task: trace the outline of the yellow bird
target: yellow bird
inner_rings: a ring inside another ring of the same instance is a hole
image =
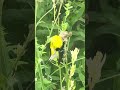
[[[63,48],[65,40],[66,42],[69,35],[70,37],[71,33],[69,33],[66,31],[62,31],[59,35],[55,35],[51,37],[50,42],[51,56],[49,60],[57,60],[61,58],[58,56],[61,56],[62,57],[64,52],[61,52],[59,51],[62,50],[64,51]],[[60,54],[61,55],[59,55],[59,54]]]
[[[51,38],[50,47],[51,51],[51,55],[50,60],[57,60],[59,58],[59,54],[58,50],[63,46],[63,41],[61,36],[57,35],[56,35],[52,37]]]

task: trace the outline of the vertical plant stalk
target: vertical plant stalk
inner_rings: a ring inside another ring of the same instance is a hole
[[[54,19],[55,21],[56,11],[56,5],[55,0],[52,0],[53,4],[54,12]]]
[[[7,53],[5,49],[6,47],[5,48],[6,44],[4,37],[4,33],[3,30],[5,30],[1,27],[3,26],[0,26],[0,75],[4,73],[5,74],[6,73],[6,69],[8,68],[4,67],[7,65],[4,65],[8,63],[6,62],[8,58],[8,57]],[[5,56],[6,56],[6,57],[5,58]]]
[[[9,78],[9,74],[11,67],[9,66],[11,66],[9,62],[9,57],[7,47],[7,42],[5,40],[4,34],[5,35],[4,31],[4,27],[2,27],[2,11],[4,0],[0,0],[0,77],[2,80],[1,81],[3,85],[0,87],[0,90],[8,90],[8,86],[9,87],[7,83],[7,79]]]
[[[76,64],[75,63],[77,59],[77,56],[79,52],[79,49],[77,48],[75,48],[74,51],[71,51],[71,57],[72,59],[71,60],[72,64],[70,69],[69,82],[69,89],[67,90],[75,90],[76,85],[75,87],[74,83],[74,79],[73,81],[72,78],[75,72],[76,68]]]
[[[62,4],[61,2],[58,13],[56,18],[55,19],[56,12],[54,7],[51,8],[48,12],[47,12],[40,18],[38,22],[36,22],[37,8],[35,8],[35,37],[36,35],[36,29],[38,25],[39,25],[41,21],[47,14],[53,10],[53,8],[54,8],[54,18],[53,25],[51,29],[48,37],[44,45],[44,48],[40,49],[42,50],[40,51],[39,50],[37,46],[38,46],[36,39],[35,41],[36,45],[35,46],[36,49],[34,50],[37,50],[35,53],[37,56],[36,55],[37,59],[34,60],[36,60],[41,58],[45,49],[47,44],[48,44],[49,38],[49,36],[50,38],[53,31],[55,24],[56,24],[59,17],[62,5]],[[39,68],[40,70],[39,74],[42,85],[40,86],[42,86],[42,90],[45,90],[43,79],[43,74],[41,66],[41,63],[40,62],[36,62],[36,72]],[[61,80],[60,78],[61,82],[60,80],[61,86],[61,90],[62,90],[62,83],[61,72],[61,68],[59,68],[60,70],[60,76]],[[37,54],[39,53],[39,51],[41,53],[39,57]],[[37,7],[37,1],[35,2],[36,4]],[[36,73],[35,72],[35,74],[36,74]]]
[[[36,65],[35,69],[36,67],[35,72],[35,77],[36,75],[36,71],[40,70],[39,71],[38,73],[40,78],[42,90],[45,90],[45,88],[43,80],[44,79],[42,70],[41,65],[40,58],[41,60],[42,54],[41,55],[39,49],[38,44],[36,39],[35,46],[35,57],[36,63],[35,67]]]
[[[54,21],[53,26],[50,31],[49,37],[50,37],[53,31],[54,27],[57,22],[57,21],[59,18],[60,12],[62,7],[62,3],[61,3],[59,8],[57,16],[55,20]],[[56,11],[53,13],[56,14]],[[47,44],[46,42],[45,46]]]
[[[40,24],[41,20],[49,13],[53,10],[53,6],[51,9],[42,16],[36,24],[36,27]]]
[[[1,69],[5,69],[4,66],[4,58],[6,60],[8,58],[4,57],[5,52],[4,49],[5,47],[3,46],[7,46],[5,44],[4,35],[4,31],[3,33],[4,28],[2,26],[2,9],[4,0],[0,0],[0,74],[2,74],[3,70]],[[3,49],[3,47],[4,47],[4,48]]]
[[[45,48],[47,44],[48,44],[48,40],[50,36],[51,37],[55,24],[56,24],[59,17],[62,6],[62,4],[61,2],[59,9],[56,19],[55,19],[52,27],[50,31],[50,33],[44,45]],[[53,7],[41,17],[37,23],[36,21],[36,17],[35,15],[35,24],[36,22],[35,27],[35,31],[36,33],[36,29],[38,25],[39,25],[41,21],[47,14],[53,10]],[[36,15],[37,15],[37,9],[34,11],[36,11],[35,14]],[[44,47],[44,49],[40,50],[43,52],[45,49]],[[36,5],[37,5],[37,4],[36,3]],[[36,34],[35,35],[36,37]]]
[[[60,90],[62,90],[62,80],[61,71],[61,67],[59,65],[59,69],[60,79]]]
[[[68,90],[69,86],[69,75],[68,70],[69,72],[67,64],[68,63],[67,56],[67,43],[65,46],[65,62],[66,60],[65,64],[66,74],[66,89]]]
[[[67,53],[69,46],[70,39],[69,37],[68,41],[65,42],[64,50],[65,50],[63,61],[65,61],[65,65],[66,77],[66,90],[70,89],[69,88],[69,73],[68,64]]]
[[[35,2],[35,7],[36,5],[35,10],[35,63],[36,61],[35,65],[36,63],[35,68],[35,78],[36,76],[36,72],[37,74],[36,70],[37,72],[39,68],[40,71],[38,73],[40,78],[41,84],[41,86],[42,90],[45,90],[43,79],[43,74],[41,66],[41,62],[39,62],[40,58],[41,56],[42,58],[42,52],[39,56],[39,49],[36,36],[36,29],[38,25],[44,16],[48,14],[47,13],[37,22],[36,23],[37,11],[37,6],[38,8],[37,0]],[[50,11],[51,11],[51,10],[50,9]],[[48,11],[48,13],[49,13],[49,12]],[[42,51],[43,51],[43,50],[42,49]]]
[[[0,27],[2,24],[2,11],[4,0],[0,0]]]
[[[4,82],[2,82],[3,84],[2,87],[0,87],[0,90],[2,88],[3,90],[9,90],[7,89],[8,88],[7,80],[9,78],[9,72],[10,72],[11,68],[10,66],[11,66],[10,62],[9,62],[9,55],[8,54],[7,46],[6,46],[7,44],[4,38],[4,32],[3,31],[4,30],[2,26],[0,26],[0,76]],[[7,85],[6,84],[7,84]],[[4,88],[4,89],[3,88]]]
[[[33,29],[34,25],[35,24],[30,24],[29,27],[29,32],[27,37],[23,44],[23,45],[18,44],[17,47],[16,51],[17,57],[15,60],[15,62],[13,66],[13,71],[12,69],[11,75],[13,75],[14,77],[15,71],[16,73],[18,63],[21,58],[25,53],[26,52],[26,48],[29,42],[31,42],[34,38],[34,27]]]

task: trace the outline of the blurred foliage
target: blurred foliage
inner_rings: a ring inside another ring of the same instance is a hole
[[[119,69],[120,63],[119,65],[120,51],[120,22],[119,18],[120,14],[120,1],[118,0],[97,0],[99,1],[92,0],[88,0],[86,1],[87,9],[86,14],[88,15],[88,19],[89,21],[87,25],[86,26],[86,58],[93,57],[98,50],[102,52],[102,53],[106,53],[106,55],[107,57],[101,73],[101,80],[99,81],[98,82],[94,88],[94,90],[119,90],[119,84],[120,86],[119,77]],[[86,79],[88,75],[86,72]],[[86,85],[87,83],[87,78],[86,80]],[[88,88],[86,89],[88,90]]]
[[[35,82],[36,90],[61,90],[85,90],[85,44],[85,1],[83,0],[36,0],[35,3],[36,1],[35,7],[36,5],[35,13],[36,17],[36,25],[35,23],[36,29],[36,39],[35,44],[36,48],[35,53],[36,51],[35,62],[35,79],[36,81]],[[64,48],[65,49],[67,50],[67,57],[63,63],[59,65],[57,65],[54,63],[49,61],[50,55],[50,49],[49,47],[50,37],[57,34],[58,35],[61,31],[65,31],[72,32],[72,36],[68,39],[67,45],[69,45]],[[76,59],[76,60],[72,65],[72,63],[71,59],[76,57],[74,56],[71,57],[70,51],[75,49],[76,48],[80,49]],[[72,75],[70,78],[70,70]],[[66,63],[65,61],[67,60],[68,62]]]
[[[14,0],[9,2],[8,0],[1,0],[0,3],[0,90],[25,90],[30,89],[28,90],[34,89],[33,80],[34,82],[34,58],[34,51],[31,51],[32,49],[34,50],[34,24],[31,23],[34,23],[32,19],[34,19],[34,11],[31,9],[34,7],[33,3],[24,2],[27,0],[22,0],[20,3],[18,0]],[[27,13],[23,13],[25,12],[28,12],[30,16],[29,15],[29,18]],[[28,18],[24,18],[26,17],[28,17]],[[33,86],[31,86],[32,84]],[[33,15],[30,15],[31,14]]]

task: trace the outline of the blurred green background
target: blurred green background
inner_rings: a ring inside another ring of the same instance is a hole
[[[119,74],[120,68],[120,48],[120,0],[86,0],[86,13],[88,14],[89,18],[89,22],[86,26],[86,31],[85,29],[86,35],[86,56],[87,58],[92,57],[93,57],[98,50],[102,52],[103,54],[105,53],[107,54],[107,58],[105,63],[102,69],[102,74],[101,79],[111,77],[111,78],[101,82],[97,83],[94,89],[95,90],[120,90],[120,76],[114,77],[114,76]],[[86,78],[86,85],[87,83],[87,77]],[[87,76],[87,72],[86,75]]]

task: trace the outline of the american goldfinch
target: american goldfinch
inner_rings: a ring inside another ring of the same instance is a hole
[[[61,37],[58,35],[53,35],[55,36],[51,37],[50,47],[51,51],[51,55],[50,60],[57,60],[59,58],[59,54],[58,50],[63,46],[63,42],[62,37]]]
[[[59,57],[62,57],[64,52],[63,48],[64,46],[64,42],[68,40],[67,39],[70,33],[71,35],[71,33],[66,32],[68,31],[62,31],[59,35],[55,35],[51,37],[50,42],[51,56],[49,60],[57,60],[61,58]]]

